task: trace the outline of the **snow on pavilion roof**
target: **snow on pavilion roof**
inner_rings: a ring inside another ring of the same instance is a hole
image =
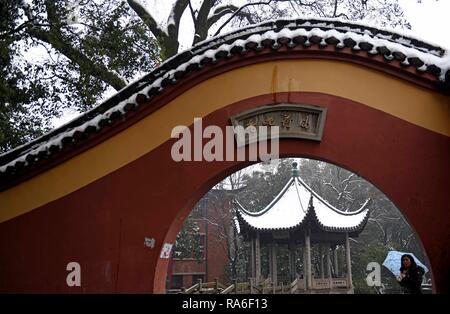
[[[352,232],[361,231],[364,227],[369,217],[370,210],[367,206],[370,200],[370,198],[363,204],[359,210],[352,212],[345,212],[335,208],[323,199],[310,188],[303,180],[298,177],[292,177],[273,201],[262,210],[258,212],[251,212],[247,210],[237,201],[235,201],[239,221],[244,224],[253,229],[267,231],[296,229],[301,227],[306,223],[311,221],[324,231],[337,232]]]
[[[43,164],[48,164],[51,157],[85,144],[103,130],[118,124],[133,112],[136,112],[161,94],[170,86],[174,86],[209,65],[215,66],[226,63],[234,56],[241,58],[252,58],[261,53],[283,54],[295,49],[300,55],[303,51],[323,56],[327,54],[331,55],[352,56],[368,60],[368,64],[375,62],[376,56],[381,57],[378,62],[392,67],[390,73],[401,73],[414,77],[427,86],[432,86],[443,93],[450,93],[450,51],[409,36],[356,23],[352,23],[334,19],[298,19],[272,21],[250,26],[206,40],[183,52],[167,60],[157,68],[140,79],[132,83],[107,100],[64,125],[28,143],[0,155],[0,183],[10,181],[14,178]],[[314,52],[317,47],[319,52]]]

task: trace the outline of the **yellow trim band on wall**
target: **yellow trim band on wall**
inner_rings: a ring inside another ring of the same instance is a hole
[[[421,127],[450,137],[450,97],[445,96],[371,69],[348,63],[326,60],[308,60],[302,59],[265,62],[236,69],[219,75],[200,83],[156,111],[125,130],[90,149],[41,174],[0,193],[0,222],[6,221],[66,195],[120,168],[144,155],[169,139],[173,127],[177,125],[192,125],[194,117],[203,117],[234,102],[260,95],[278,92],[319,92],[347,98],[385,112]]]

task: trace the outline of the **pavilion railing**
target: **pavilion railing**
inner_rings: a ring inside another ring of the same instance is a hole
[[[332,278],[332,288],[346,288],[347,286],[347,278]]]
[[[186,289],[182,289],[180,293],[187,294],[281,294],[292,294],[297,293],[302,290],[306,290],[306,280],[303,278],[296,278],[293,282],[286,284],[282,282],[276,285],[273,284],[270,278],[269,278],[257,283],[253,277],[247,282],[238,282],[235,280],[232,284],[227,286],[219,283],[217,279],[212,282],[208,282],[204,283],[200,281],[196,284]],[[312,289],[314,290],[338,288],[347,288],[347,278],[312,278]]]
[[[212,282],[209,282],[203,283],[200,279],[198,283],[186,289],[182,289],[181,292],[183,294],[215,294],[220,293],[227,288],[226,286],[222,284],[216,279]]]
[[[330,281],[328,278],[324,279],[317,278],[313,278],[312,281],[312,288],[315,289],[327,289],[331,288],[330,285]]]
[[[296,278],[290,285],[290,292],[291,294],[296,292],[298,289],[298,282],[300,279],[301,278]]]
[[[303,278],[298,278],[297,285],[298,290],[305,290],[306,288],[306,280]]]
[[[347,279],[345,278],[330,278],[322,278],[324,279],[318,278],[313,278],[312,281],[312,288],[315,289],[323,289],[342,288],[346,288],[347,286]]]

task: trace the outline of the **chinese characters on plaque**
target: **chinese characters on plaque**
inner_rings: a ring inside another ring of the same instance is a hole
[[[273,127],[278,125],[279,131],[279,138],[296,138],[313,140],[317,141],[321,141],[325,120],[326,112],[326,108],[322,107],[303,104],[282,104],[278,105],[274,105],[261,107],[237,114],[231,118],[233,126],[241,126],[247,130],[249,134],[250,142],[258,136],[250,136],[254,133],[260,132],[260,126]],[[249,143],[248,139],[245,144]]]

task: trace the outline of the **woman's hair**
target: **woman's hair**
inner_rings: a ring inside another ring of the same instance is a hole
[[[417,268],[417,265],[413,257],[411,256],[413,255],[408,254],[404,254],[403,256],[402,254],[401,261],[401,265],[400,270],[401,272],[406,269],[405,268],[403,264],[403,260],[405,257],[409,258],[410,262],[411,260],[411,264],[410,268],[412,269]]]

